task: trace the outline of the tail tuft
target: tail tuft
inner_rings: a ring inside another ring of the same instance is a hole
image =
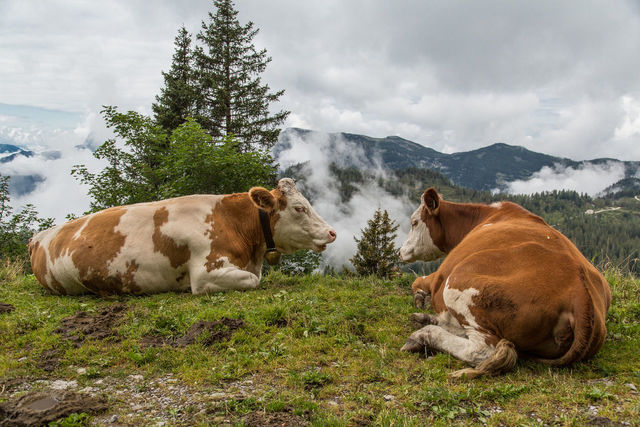
[[[497,344],[495,352],[488,358],[474,368],[468,368],[456,371],[449,376],[455,379],[461,379],[459,378],[472,379],[484,375],[496,375],[503,374],[513,369],[517,361],[517,353],[513,343],[505,339],[501,339]]]

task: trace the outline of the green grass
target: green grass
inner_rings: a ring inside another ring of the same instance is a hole
[[[172,293],[141,297],[63,297],[48,295],[32,276],[22,276],[14,266],[0,267],[0,302],[15,305],[15,311],[0,315],[0,384],[17,379],[38,385],[41,379],[77,380],[79,390],[102,380],[130,383],[130,375],[143,375],[144,381],[136,386],[136,393],[152,393],[151,381],[170,375],[198,398],[187,405],[173,407],[165,413],[168,424],[242,423],[247,414],[289,414],[317,426],[365,424],[403,426],[466,424],[513,425],[585,425],[594,414],[615,421],[640,422],[640,397],[627,384],[640,388],[640,282],[613,269],[605,272],[615,294],[608,319],[608,340],[594,359],[565,368],[553,368],[521,359],[513,373],[466,382],[450,380],[447,375],[465,364],[443,353],[427,359],[398,351],[413,329],[408,317],[413,311],[410,287],[413,278],[407,275],[390,281],[377,278],[340,278],[325,276],[287,277],[275,272],[264,278],[259,290],[199,296]],[[119,340],[86,340],[78,348],[55,331],[62,319],[80,311],[97,312],[117,301],[129,306],[117,328]],[[196,320],[214,321],[223,317],[244,319],[245,325],[228,338],[207,348],[198,343],[184,347],[144,347],[140,338],[150,335],[171,338],[183,335]],[[117,414],[121,423],[142,422],[130,413],[127,395],[109,395],[109,415]],[[51,373],[38,367],[42,352],[57,350],[61,364]],[[252,384],[240,398],[231,393],[243,383]],[[79,421],[72,417],[59,423],[90,422],[83,414]],[[204,392],[230,392],[220,400]],[[9,399],[9,393],[3,392],[0,401]]]

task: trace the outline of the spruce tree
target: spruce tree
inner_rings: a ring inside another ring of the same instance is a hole
[[[195,87],[194,74],[192,67],[193,63],[193,53],[191,47],[191,37],[183,25],[179,30],[174,43],[175,49],[170,70],[162,73],[164,80],[164,87],[152,106],[155,122],[169,133],[185,122],[186,118],[194,115],[198,93]]]
[[[209,12],[209,22],[202,22],[202,28],[196,38],[203,44],[195,48],[195,68],[197,72],[197,85],[200,96],[197,98],[195,119],[215,138],[233,135],[240,142],[239,151],[244,152],[257,148],[270,149],[276,142],[280,131],[279,127],[290,113],[284,110],[270,115],[269,105],[278,100],[284,91],[270,92],[269,86],[261,83],[260,75],[272,59],[266,55],[266,50],[257,51],[252,41],[258,31],[251,21],[242,27],[237,18],[238,14],[231,0],[214,0],[216,14]]]
[[[394,242],[399,225],[390,219],[387,210],[382,211],[377,209],[372,219],[368,220],[368,226],[362,230],[362,235],[360,239],[354,238],[357,243],[357,252],[350,260],[359,275],[369,275],[373,274],[384,277],[389,277],[393,272],[397,271],[397,267],[399,260]]]

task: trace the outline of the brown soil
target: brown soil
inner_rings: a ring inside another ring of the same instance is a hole
[[[216,342],[228,340],[237,329],[244,326],[244,321],[240,319],[233,319],[224,317],[214,322],[201,320],[194,323],[190,328],[183,336],[175,338],[168,338],[157,336],[145,336],[139,341],[141,345],[147,347],[169,345],[175,347],[184,347],[192,344],[199,343],[205,346],[210,346]]]
[[[176,345],[182,347],[199,342],[205,346],[209,346],[216,342],[228,340],[235,331],[244,325],[244,321],[240,319],[232,319],[224,317],[219,320],[214,322],[200,320],[193,324],[186,334],[176,340]]]
[[[15,308],[13,305],[4,303],[0,303],[0,314],[7,313],[8,313],[15,310]]]
[[[120,303],[115,303],[110,305],[97,314],[90,314],[84,311],[79,312],[72,316],[62,319],[62,326],[55,330],[67,339],[73,342],[76,346],[80,346],[83,341],[88,338],[95,339],[100,339],[111,338],[115,341],[120,341],[114,328],[127,308],[126,304]]]
[[[0,426],[19,426],[46,425],[51,422],[67,416],[73,413],[90,412],[100,412],[107,409],[106,399],[65,391],[48,391],[42,392],[30,393],[12,401],[0,403]]]
[[[285,427],[292,426],[304,426],[310,423],[302,417],[286,412],[277,412],[273,413],[259,412],[254,412],[249,414],[242,419],[244,425],[248,427],[269,426],[281,426]]]
[[[60,362],[60,351],[56,349],[52,349],[50,350],[46,350],[42,352],[40,356],[40,360],[38,361],[36,366],[41,369],[48,372],[53,372],[58,366]]]

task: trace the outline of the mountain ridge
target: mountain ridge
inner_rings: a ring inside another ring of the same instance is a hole
[[[376,138],[358,134],[340,132],[336,133],[326,133],[297,128],[287,128],[282,133],[273,151],[276,161],[285,150],[290,149],[295,138],[307,140],[314,139],[327,143],[327,153],[340,152],[339,145],[350,144],[362,152],[363,161],[372,167],[381,166],[388,169],[397,170],[412,167],[432,169],[440,172],[458,185],[478,190],[506,190],[510,182],[529,179],[544,168],[571,168],[575,169],[616,164],[624,165],[624,179],[633,177],[640,172],[640,161],[622,161],[617,159],[603,158],[579,161],[536,152],[521,146],[515,146],[500,142],[473,150],[446,154],[398,136]],[[358,167],[362,165],[352,161],[349,165],[349,158],[335,158],[341,167]]]

